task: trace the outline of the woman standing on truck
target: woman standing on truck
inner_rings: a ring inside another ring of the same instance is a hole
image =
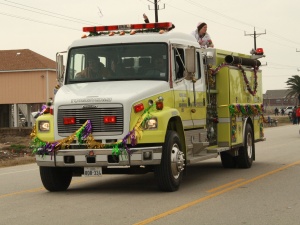
[[[198,23],[197,28],[192,34],[196,39],[199,44],[202,48],[214,47],[214,45],[209,34],[207,32],[207,24],[203,22],[199,22],[201,23]]]

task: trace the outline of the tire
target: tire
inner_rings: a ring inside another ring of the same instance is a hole
[[[236,157],[231,155],[230,153],[226,152],[221,152],[220,154],[222,165],[225,168],[235,168],[237,165]]]
[[[52,167],[40,167],[40,176],[43,184],[46,189],[51,192],[62,191],[66,191],[69,186],[71,182],[72,178],[72,170],[68,168]]]
[[[253,133],[252,128],[250,124],[246,124],[246,126],[244,136],[244,146],[240,147],[238,152],[237,161],[238,167],[243,168],[251,168],[255,153],[255,149]]]
[[[155,177],[157,181],[158,186],[160,190],[168,192],[172,192],[178,190],[181,182],[185,165],[185,160],[184,155],[182,151],[182,145],[179,138],[177,132],[173,131],[167,131],[165,142],[163,146],[161,164],[157,166],[155,166],[154,171]]]

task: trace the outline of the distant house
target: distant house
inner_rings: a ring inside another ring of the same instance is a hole
[[[17,50],[0,50],[0,127],[17,127],[21,125],[30,126],[32,120],[31,112],[38,111],[43,103],[44,104],[51,98],[53,98],[53,90],[56,84],[56,62],[28,49],[19,49]]]
[[[297,96],[287,97],[287,95],[289,92],[289,90],[287,89],[282,89],[278,90],[267,90],[265,94],[263,94],[263,100],[264,108],[266,112],[274,112],[274,110],[277,106],[278,109],[285,108],[288,106],[294,106],[298,104],[298,98]]]

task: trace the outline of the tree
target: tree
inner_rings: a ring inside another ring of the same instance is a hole
[[[288,97],[292,98],[290,97],[297,97],[298,99],[299,104],[300,102],[300,76],[296,75],[294,75],[286,81],[286,83],[288,87],[288,93],[286,97],[288,98]]]

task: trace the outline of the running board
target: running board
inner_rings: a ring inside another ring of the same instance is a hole
[[[203,148],[209,146],[209,142],[192,142],[193,148],[194,149],[205,149]]]
[[[191,158],[193,159],[188,159],[187,162],[187,164],[195,164],[202,161],[213,158],[217,158],[219,154],[217,153],[210,153],[206,154],[200,155],[196,157]]]
[[[219,153],[225,151],[230,150],[230,147],[222,147],[214,146],[210,146],[204,149],[208,152],[206,153]]]

